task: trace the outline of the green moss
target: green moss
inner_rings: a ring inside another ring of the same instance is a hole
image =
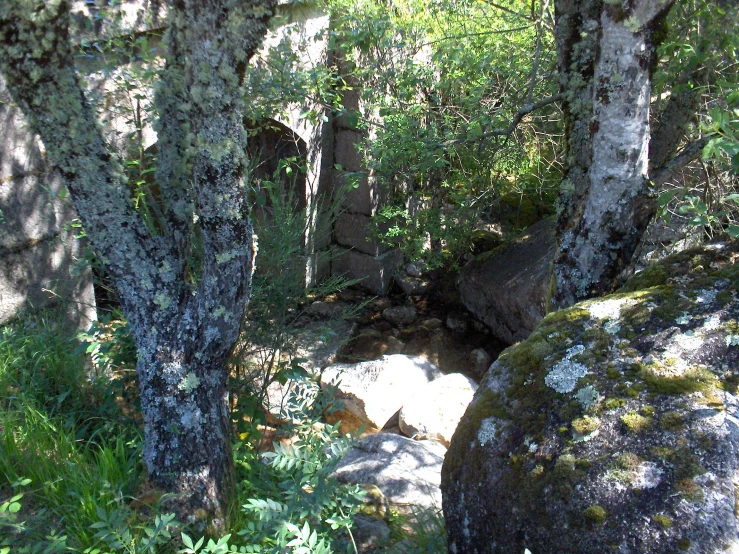
[[[725,290],[717,293],[716,299],[720,306],[724,307],[728,304],[733,300],[733,295],[731,291]]]
[[[625,452],[617,457],[616,462],[618,467],[623,470],[630,471],[634,471],[638,468],[642,461],[640,457],[630,452]]]
[[[547,315],[542,321],[540,325],[540,329],[545,328],[551,328],[550,332],[568,327],[579,327],[585,322],[590,321],[590,314],[589,310],[576,306],[573,307],[557,311]]]
[[[598,505],[593,505],[583,510],[582,515],[585,520],[586,521],[594,525],[602,525],[605,521],[607,517],[607,513],[605,509]]]
[[[596,417],[584,416],[584,417],[576,419],[572,422],[572,428],[577,434],[582,435],[588,435],[592,433],[598,429],[601,424],[601,420]]]
[[[660,418],[659,422],[661,427],[668,430],[676,431],[682,428],[684,423],[683,417],[681,413],[676,411],[670,411],[663,414]]]
[[[674,485],[675,490],[685,499],[693,502],[702,500],[704,496],[703,490],[692,478],[685,478],[677,481]]]
[[[613,364],[609,364],[606,374],[607,378],[613,380],[620,379],[622,376],[621,372],[614,367]]]
[[[685,312],[690,312],[695,303],[671,291],[670,293],[663,297],[656,308],[653,310],[652,314],[664,322],[672,323]]]
[[[651,417],[653,416],[655,412],[655,408],[653,406],[645,405],[640,410],[641,414],[647,417]]]
[[[635,291],[665,285],[670,275],[667,268],[662,264],[655,264],[646,268],[632,277],[624,286],[621,290],[628,292]]]
[[[662,514],[658,514],[652,517],[652,521],[659,525],[664,529],[668,529],[672,527],[674,521],[669,516]]]
[[[660,366],[656,364],[651,364],[640,372],[639,377],[644,381],[651,392],[659,394],[676,395],[687,394],[700,391],[705,391],[718,386],[718,378],[710,371],[706,368],[702,367],[694,368],[690,369],[681,375],[663,374],[660,373]]]
[[[678,440],[678,448],[662,447],[653,447],[651,450],[654,455],[672,465],[675,484],[686,479],[691,481],[695,477],[706,472],[700,463],[700,458],[693,451],[687,440]],[[686,482],[685,486],[689,488],[691,485]]]
[[[381,490],[376,485],[368,484],[364,484],[359,486],[366,493],[363,499],[363,503],[359,510],[360,514],[380,520],[384,519],[387,515],[388,509],[388,504],[386,499]]]
[[[593,462],[589,460],[581,459],[576,459],[575,462],[575,468],[579,470],[587,471],[589,469],[593,466]]]
[[[645,417],[634,411],[631,411],[620,417],[621,422],[625,425],[629,432],[636,434],[640,433],[648,428],[651,424],[651,418]]]
[[[606,399],[603,404],[603,408],[607,411],[611,411],[616,410],[621,407],[625,406],[626,402],[624,399],[620,398],[611,397]]]
[[[677,544],[677,548],[681,551],[686,551],[690,548],[691,544],[691,540],[685,537],[684,537],[679,540]]]
[[[578,468],[578,462],[573,455],[566,454],[559,457],[548,477],[542,484],[543,488],[547,487],[551,489],[553,493],[562,498],[567,498],[571,493],[576,483],[584,478],[586,474]]]
[[[466,463],[470,463],[470,454],[469,445],[473,442],[477,443],[477,433],[481,426],[483,420],[492,416],[502,419],[508,419],[508,415],[497,394],[489,390],[483,381],[478,389],[478,394],[467,410],[465,417],[456,431],[460,439],[452,444],[464,445],[450,448],[446,455],[445,462],[452,471]]]
[[[603,357],[608,351],[610,349],[612,338],[606,331],[599,327],[592,327],[581,334],[579,341],[591,346],[587,349],[592,351],[592,354],[599,358]]]

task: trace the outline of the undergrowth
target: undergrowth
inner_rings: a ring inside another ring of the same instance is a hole
[[[0,330],[0,554],[76,552],[86,554],[129,553],[273,552],[324,553],[355,550],[351,519],[361,505],[363,493],[359,487],[340,484],[329,476],[352,442],[333,426],[320,423],[320,416],[333,402],[310,375],[303,371],[301,387],[309,392],[292,410],[303,415],[284,427],[285,440],[275,443],[272,450],[262,454],[254,447],[260,438],[254,422],[241,422],[236,434],[250,438],[235,445],[239,505],[232,517],[232,533],[218,538],[189,537],[188,530],[159,507],[163,497],[152,493],[141,460],[140,414],[130,400],[135,393],[131,362],[103,363],[111,347],[106,341],[119,340],[101,324],[95,333],[82,334],[86,343],[62,332],[60,323],[50,313],[17,319]],[[396,518],[389,519],[400,552],[443,552],[443,528],[439,518]],[[89,364],[90,345],[98,356],[99,365]]]

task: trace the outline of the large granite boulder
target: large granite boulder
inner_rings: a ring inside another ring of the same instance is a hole
[[[433,508],[441,505],[441,493],[439,487],[441,467],[446,450],[441,444],[431,441],[416,441],[399,435],[388,433],[380,433],[365,437],[349,450],[337,467],[334,475],[340,482],[356,484],[369,484],[377,486],[390,504],[397,505],[411,505],[423,508]]]
[[[345,407],[339,411],[325,415],[330,422],[341,421],[343,432],[355,430],[362,426],[371,431],[382,429],[391,417],[397,413],[406,401],[410,400],[423,385],[443,375],[440,369],[422,357],[397,354],[386,355],[379,359],[352,364],[335,364],[325,369],[321,376],[321,382],[324,387],[337,382],[337,398]]]
[[[506,350],[488,371],[453,438],[442,470],[443,505],[451,552],[538,553],[691,553],[739,552],[737,496],[739,477],[739,396],[739,242],[733,244],[683,252],[649,268],[632,278],[618,293],[548,315],[528,340]]]
[[[448,446],[454,432],[477,388],[477,384],[470,378],[458,373],[442,376],[423,386],[412,398],[405,402],[399,414],[399,427],[402,433],[410,437],[434,440]]]
[[[509,345],[526,338],[543,318],[549,282],[550,264],[555,252],[554,219],[545,219],[529,227],[523,235],[513,242],[481,255],[463,267],[457,281],[461,301],[468,310],[489,326],[494,336]]]

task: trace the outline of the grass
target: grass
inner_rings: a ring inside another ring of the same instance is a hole
[[[98,544],[92,525],[99,521],[98,507],[122,506],[135,492],[144,473],[140,460],[140,433],[134,421],[124,415],[117,401],[122,383],[118,380],[94,375],[85,362],[84,352],[75,337],[60,331],[62,326],[52,313],[15,320],[0,330],[0,492],[0,502],[22,491],[21,510],[11,518],[7,513],[4,519],[16,553],[46,542],[51,531],[67,536],[66,547],[72,551],[80,551]],[[5,533],[0,518],[0,538]],[[20,487],[16,484],[28,480],[27,486]]]
[[[101,339],[111,327],[102,326],[84,342],[60,330],[64,328],[52,313],[20,318],[0,328],[0,554],[72,552],[86,554],[114,552],[164,554],[178,551],[181,526],[171,530],[176,543],[168,538],[166,513],[157,513],[157,504],[146,500],[151,494],[141,459],[141,418],[136,404],[130,350],[118,332]],[[310,523],[310,530],[319,532],[315,553],[331,553],[357,509],[358,491],[330,480],[331,463],[325,455],[340,444],[334,429],[314,423],[312,419],[298,428],[300,452],[277,450],[269,465],[252,444],[236,444],[238,506],[253,503],[253,509],[236,510],[231,521],[236,542],[268,550],[301,540],[300,532]],[[420,553],[446,553],[442,514],[421,512],[389,517],[395,552]],[[89,360],[90,354],[104,360],[113,360],[106,348],[129,353],[127,361],[104,364],[105,370],[96,371]],[[275,500],[285,507],[286,520],[264,508]],[[165,537],[150,549],[147,543],[155,533]],[[255,434],[255,427],[249,427],[249,435]],[[314,492],[306,495],[305,486]]]

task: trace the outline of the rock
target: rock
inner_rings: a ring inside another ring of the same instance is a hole
[[[403,404],[399,416],[399,427],[404,434],[410,437],[434,440],[448,446],[454,432],[477,388],[477,384],[471,379],[461,374],[457,373],[437,378],[421,388],[413,398]]]
[[[422,325],[428,329],[430,330],[434,330],[440,328],[442,325],[442,321],[437,318],[429,318],[422,321]]]
[[[479,256],[463,268],[457,280],[461,301],[473,315],[487,324],[494,336],[508,344],[512,344],[526,338],[543,318],[549,282],[549,268],[555,252],[554,222],[551,218],[535,223],[516,241]]]
[[[329,321],[310,322],[295,331],[292,340],[295,350],[295,357],[303,360],[301,364],[309,373],[316,374],[329,365],[335,362],[338,351],[348,342],[354,331],[356,324],[345,320],[333,320]]]
[[[383,354],[390,355],[403,353],[402,352],[405,346],[405,345],[402,341],[392,335],[386,338],[387,349]]]
[[[350,342],[341,350],[341,358],[345,360],[370,360],[379,358],[385,354],[392,354],[401,353],[405,346],[403,342],[390,334],[384,334],[372,328],[365,328],[360,334],[352,338]],[[392,333],[392,326],[386,322],[382,322],[388,325],[387,333]]]
[[[455,333],[463,334],[468,330],[468,325],[467,318],[461,315],[457,314],[448,314],[446,321],[446,327],[451,331]]]
[[[346,249],[342,247],[337,247],[333,250],[338,254],[332,259],[331,268],[332,275],[358,280],[356,286],[373,294],[384,296],[388,292],[393,276],[403,261],[403,256],[399,249],[390,250],[379,256],[374,256],[354,250]]]
[[[385,546],[390,540],[390,530],[388,525],[385,521],[371,517],[359,514],[352,517],[353,525],[352,531],[355,543],[359,552],[364,552],[368,550]]]
[[[425,508],[431,508],[440,504],[439,475],[446,449],[440,444],[432,441],[417,441],[397,435],[386,433],[380,433],[362,438],[343,458],[334,474],[340,482],[377,485],[390,504],[415,505]]]
[[[413,295],[413,296],[425,294],[430,288],[430,282],[424,279],[410,276],[402,273],[397,273],[394,277],[395,282],[406,295]]]
[[[418,278],[422,277],[424,272],[424,268],[421,262],[413,262],[406,265],[405,271],[409,276]]]
[[[349,307],[347,303],[343,302],[329,302],[318,300],[313,302],[305,308],[304,313],[308,315],[327,319],[339,317],[348,310]]]
[[[397,306],[388,308],[383,311],[382,317],[394,325],[399,326],[409,325],[415,321],[417,314],[415,307],[405,305],[407,306]]]
[[[388,515],[389,505],[387,500],[381,490],[376,485],[370,484],[363,484],[360,488],[365,492],[359,512],[362,515],[376,519],[386,519]]]
[[[421,327],[407,343],[403,351],[404,354],[421,356],[430,361],[447,373],[469,373],[470,369],[469,352],[471,348],[461,336],[441,328],[432,331],[428,331]],[[478,375],[483,377],[484,372]]]
[[[289,380],[283,384],[277,381],[270,383],[267,387],[262,404],[267,416],[267,423],[271,425],[278,425],[288,422],[296,423],[302,421],[317,396],[318,388],[313,383],[301,380]]]
[[[298,365],[316,377],[322,369],[335,362],[337,353],[347,342],[356,324],[346,321],[332,320],[330,321],[312,321],[300,327],[287,330],[290,338],[285,342],[292,345],[292,359],[300,361]],[[304,407],[309,406],[315,397],[316,391],[314,382],[292,379],[283,384],[276,381],[269,384],[266,389],[263,404],[269,423],[275,424],[299,420]],[[245,360],[246,364],[258,368],[252,372],[251,390],[258,393],[264,385],[264,373],[262,366],[270,350],[268,346],[263,348],[254,348],[255,354]]]
[[[324,386],[338,380],[338,400],[344,403],[344,410],[326,416],[331,420],[347,423],[341,430],[358,429],[357,422],[375,430],[381,429],[387,422],[423,385],[443,374],[438,367],[423,358],[401,355],[386,355],[379,359],[353,364],[338,364],[328,367],[321,376],[321,381]]]
[[[481,376],[485,374],[489,368],[493,360],[491,356],[482,347],[471,351],[469,356],[472,367],[472,373],[476,376]]]
[[[443,467],[444,512],[451,552],[559,552],[593,554],[611,551],[627,554],[698,553],[739,552],[735,488],[739,471],[739,396],[739,242],[684,252],[654,265],[629,280],[618,293],[548,315],[528,339],[506,350],[489,370],[453,437]]]
[[[496,231],[485,229],[477,229],[472,232],[471,238],[472,242],[472,249],[477,255],[494,249],[501,245],[503,241],[502,233],[500,231]]]

